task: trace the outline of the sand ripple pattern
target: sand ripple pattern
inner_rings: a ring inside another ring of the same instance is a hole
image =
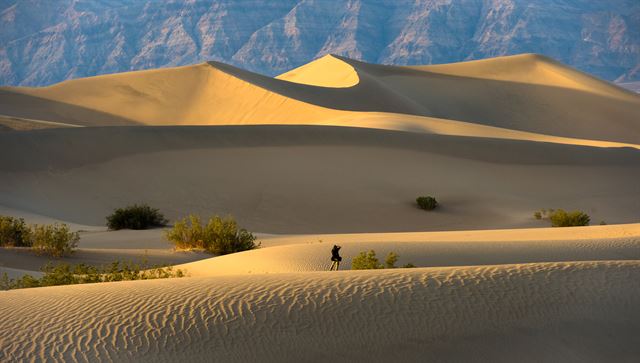
[[[77,362],[98,361],[287,361],[294,362],[335,360],[348,361],[446,360],[523,361],[547,360],[566,361],[632,360],[640,356],[638,337],[640,324],[640,261],[600,261],[467,267],[427,268],[405,270],[320,272],[204,277],[17,290],[0,293],[0,361],[58,361]]]

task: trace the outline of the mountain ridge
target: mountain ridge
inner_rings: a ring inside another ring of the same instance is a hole
[[[458,2],[449,0],[399,1],[354,0],[349,2],[298,0],[287,0],[275,2],[216,0],[195,0],[129,1],[63,0],[48,3],[34,0],[3,0],[0,4],[0,85],[43,86],[64,80],[101,74],[193,64],[208,60],[219,61],[271,76],[290,70],[321,56],[332,53],[371,63],[404,65],[446,63],[531,52],[544,54],[581,70],[610,81],[629,82],[640,79],[640,4],[630,0],[616,0],[601,4],[584,0],[540,1],[535,4],[510,0],[485,0]]]

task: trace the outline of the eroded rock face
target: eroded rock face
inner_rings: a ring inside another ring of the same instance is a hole
[[[542,53],[602,78],[622,82],[640,80],[640,4],[635,0],[614,0],[603,2],[584,0],[539,0],[534,2],[515,0],[353,0],[349,1],[317,0],[281,0],[277,1],[239,0],[112,0],[108,1],[88,0],[0,0],[0,85],[45,85],[68,79],[99,74],[195,63],[207,60],[218,60],[269,75],[275,75],[328,53],[333,53],[370,62],[396,64],[422,64],[451,62],[527,52]]]

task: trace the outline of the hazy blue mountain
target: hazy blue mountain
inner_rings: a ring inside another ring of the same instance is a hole
[[[269,75],[275,75],[328,53],[333,53],[370,62],[394,64],[422,64],[451,62],[527,52],[541,53],[607,80],[626,82],[640,80],[640,1],[636,0],[366,0],[288,0],[268,1],[246,0],[0,0],[0,85],[45,85],[67,79],[99,74],[195,63],[207,60],[218,60]]]

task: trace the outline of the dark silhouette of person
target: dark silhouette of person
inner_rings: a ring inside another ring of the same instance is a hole
[[[331,258],[332,264],[330,270],[331,271],[336,271],[339,269],[339,265],[342,259],[342,258],[339,254],[339,249],[340,251],[341,247],[342,246],[334,245],[331,251],[332,256]]]

